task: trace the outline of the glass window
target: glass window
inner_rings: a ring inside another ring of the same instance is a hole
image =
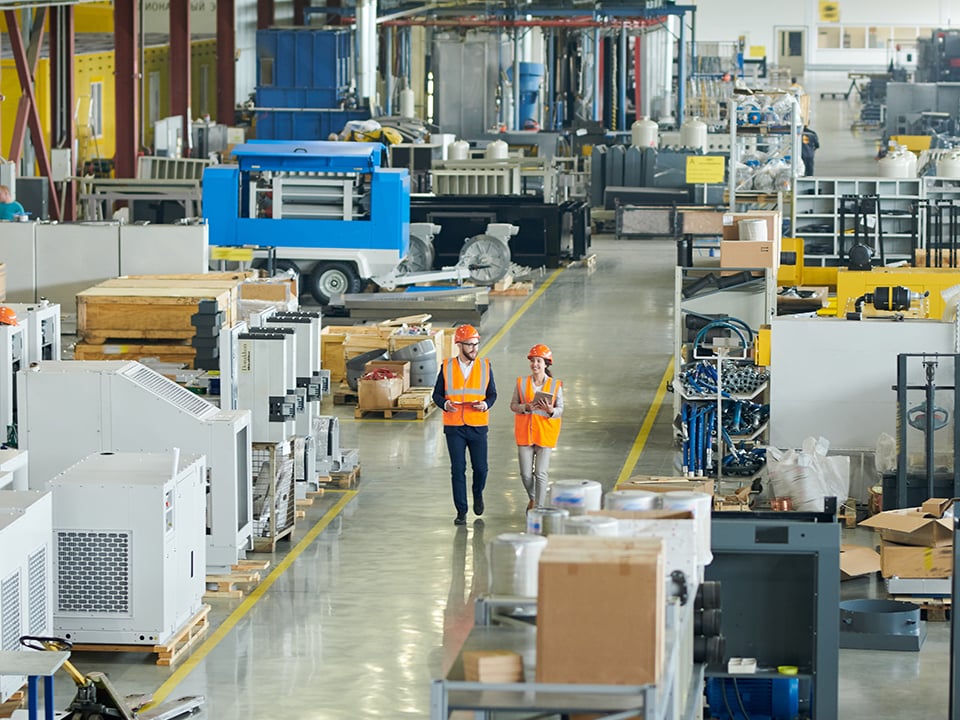
[[[840,27],[828,27],[822,26],[818,28],[818,48],[835,49],[841,47],[840,42]]]
[[[843,45],[844,48],[859,49],[866,48],[866,27],[846,26],[843,29],[844,36]]]

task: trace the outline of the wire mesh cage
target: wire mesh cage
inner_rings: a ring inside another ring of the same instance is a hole
[[[294,476],[294,460],[292,444],[288,441],[278,443],[254,443],[252,447],[252,459],[254,471],[253,504],[253,523],[254,549],[273,551],[276,540],[286,535],[293,529],[295,517]]]

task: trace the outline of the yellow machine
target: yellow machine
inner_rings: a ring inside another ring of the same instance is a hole
[[[892,304],[889,310],[869,309],[870,302],[861,302],[863,316],[868,317],[898,316],[914,318],[918,317],[943,320],[947,305],[942,296],[943,291],[960,284],[960,270],[949,268],[902,267],[892,268],[883,267],[865,271],[853,271],[840,268],[837,274],[837,316],[844,317],[849,313],[856,311],[855,305],[858,299],[868,295],[876,295],[879,289],[903,288],[913,294],[913,299],[908,308],[902,307],[902,293],[891,293],[887,301]]]

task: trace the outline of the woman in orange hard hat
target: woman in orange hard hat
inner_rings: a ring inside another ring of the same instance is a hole
[[[532,346],[527,356],[530,362],[531,374],[525,378],[517,378],[510,407],[515,414],[515,437],[518,447],[518,456],[521,478],[529,499],[526,510],[546,504],[546,491],[550,457],[559,437],[563,407],[562,383],[552,377],[551,367],[553,360],[551,349],[542,343]]]

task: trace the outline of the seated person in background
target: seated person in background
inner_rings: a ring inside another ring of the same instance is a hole
[[[13,200],[9,187],[5,185],[0,185],[0,220],[14,220],[16,215],[25,213],[23,206],[18,202]]]

